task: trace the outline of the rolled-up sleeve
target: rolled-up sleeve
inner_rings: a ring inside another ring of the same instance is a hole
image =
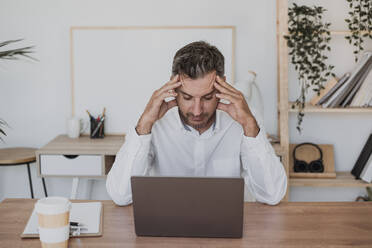
[[[108,193],[114,202],[118,205],[129,205],[132,201],[132,196],[130,178],[133,175],[146,175],[152,161],[151,142],[151,134],[145,135],[138,135],[134,128],[128,134],[124,143],[117,154],[113,165],[107,176],[106,187]]]
[[[286,193],[287,187],[287,177],[283,166],[266,136],[266,133],[263,126],[259,124],[260,130],[256,137],[248,137],[243,135],[241,146],[241,159],[242,167],[245,173],[244,179],[246,184],[253,194],[257,201],[272,205],[276,205],[282,200]]]

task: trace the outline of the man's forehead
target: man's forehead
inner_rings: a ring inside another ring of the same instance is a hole
[[[205,75],[204,77],[196,79],[192,79],[181,75],[180,80],[182,83],[181,87],[180,85],[180,90],[189,95],[199,97],[197,96],[202,96],[211,92],[214,88],[214,83],[216,80],[216,72],[214,71]]]

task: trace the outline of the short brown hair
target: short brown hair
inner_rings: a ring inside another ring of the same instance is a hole
[[[172,71],[173,76],[177,74],[189,76],[192,79],[196,79],[202,77],[210,72],[215,71],[218,76],[223,77],[224,75],[224,57],[220,51],[215,47],[204,41],[197,41],[189,44],[183,47],[177,51],[175,55],[173,60]]]

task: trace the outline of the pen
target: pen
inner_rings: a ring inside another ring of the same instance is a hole
[[[83,224],[78,222],[74,222],[70,221],[70,226],[78,227],[79,226],[83,226]]]
[[[87,109],[86,111],[88,114],[90,118],[90,119],[94,119],[93,118],[89,111]]]
[[[82,230],[83,231],[88,231],[88,228],[84,227],[82,227],[83,224],[76,222],[70,222],[70,235],[75,236],[80,236]]]
[[[103,124],[102,124],[99,129],[99,137],[103,136],[102,135],[103,129]],[[102,115],[103,118],[105,115],[106,108],[104,107]]]
[[[106,108],[104,107],[102,115],[103,118],[105,115]]]

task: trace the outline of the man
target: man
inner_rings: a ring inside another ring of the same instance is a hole
[[[175,55],[173,62],[171,80],[162,87],[154,92],[138,122],[136,127],[129,131],[124,144],[119,151],[113,166],[108,175],[106,185],[108,193],[117,205],[126,205],[132,202],[130,179],[131,175],[188,176],[235,177],[244,176],[245,184],[257,201],[273,205],[279,203],[286,193],[287,179],[283,166],[276,155],[273,148],[267,139],[261,120],[257,120],[248,105],[242,93],[226,82],[224,74],[224,58],[217,48],[205,42],[200,41],[191,43],[180,49]]]

